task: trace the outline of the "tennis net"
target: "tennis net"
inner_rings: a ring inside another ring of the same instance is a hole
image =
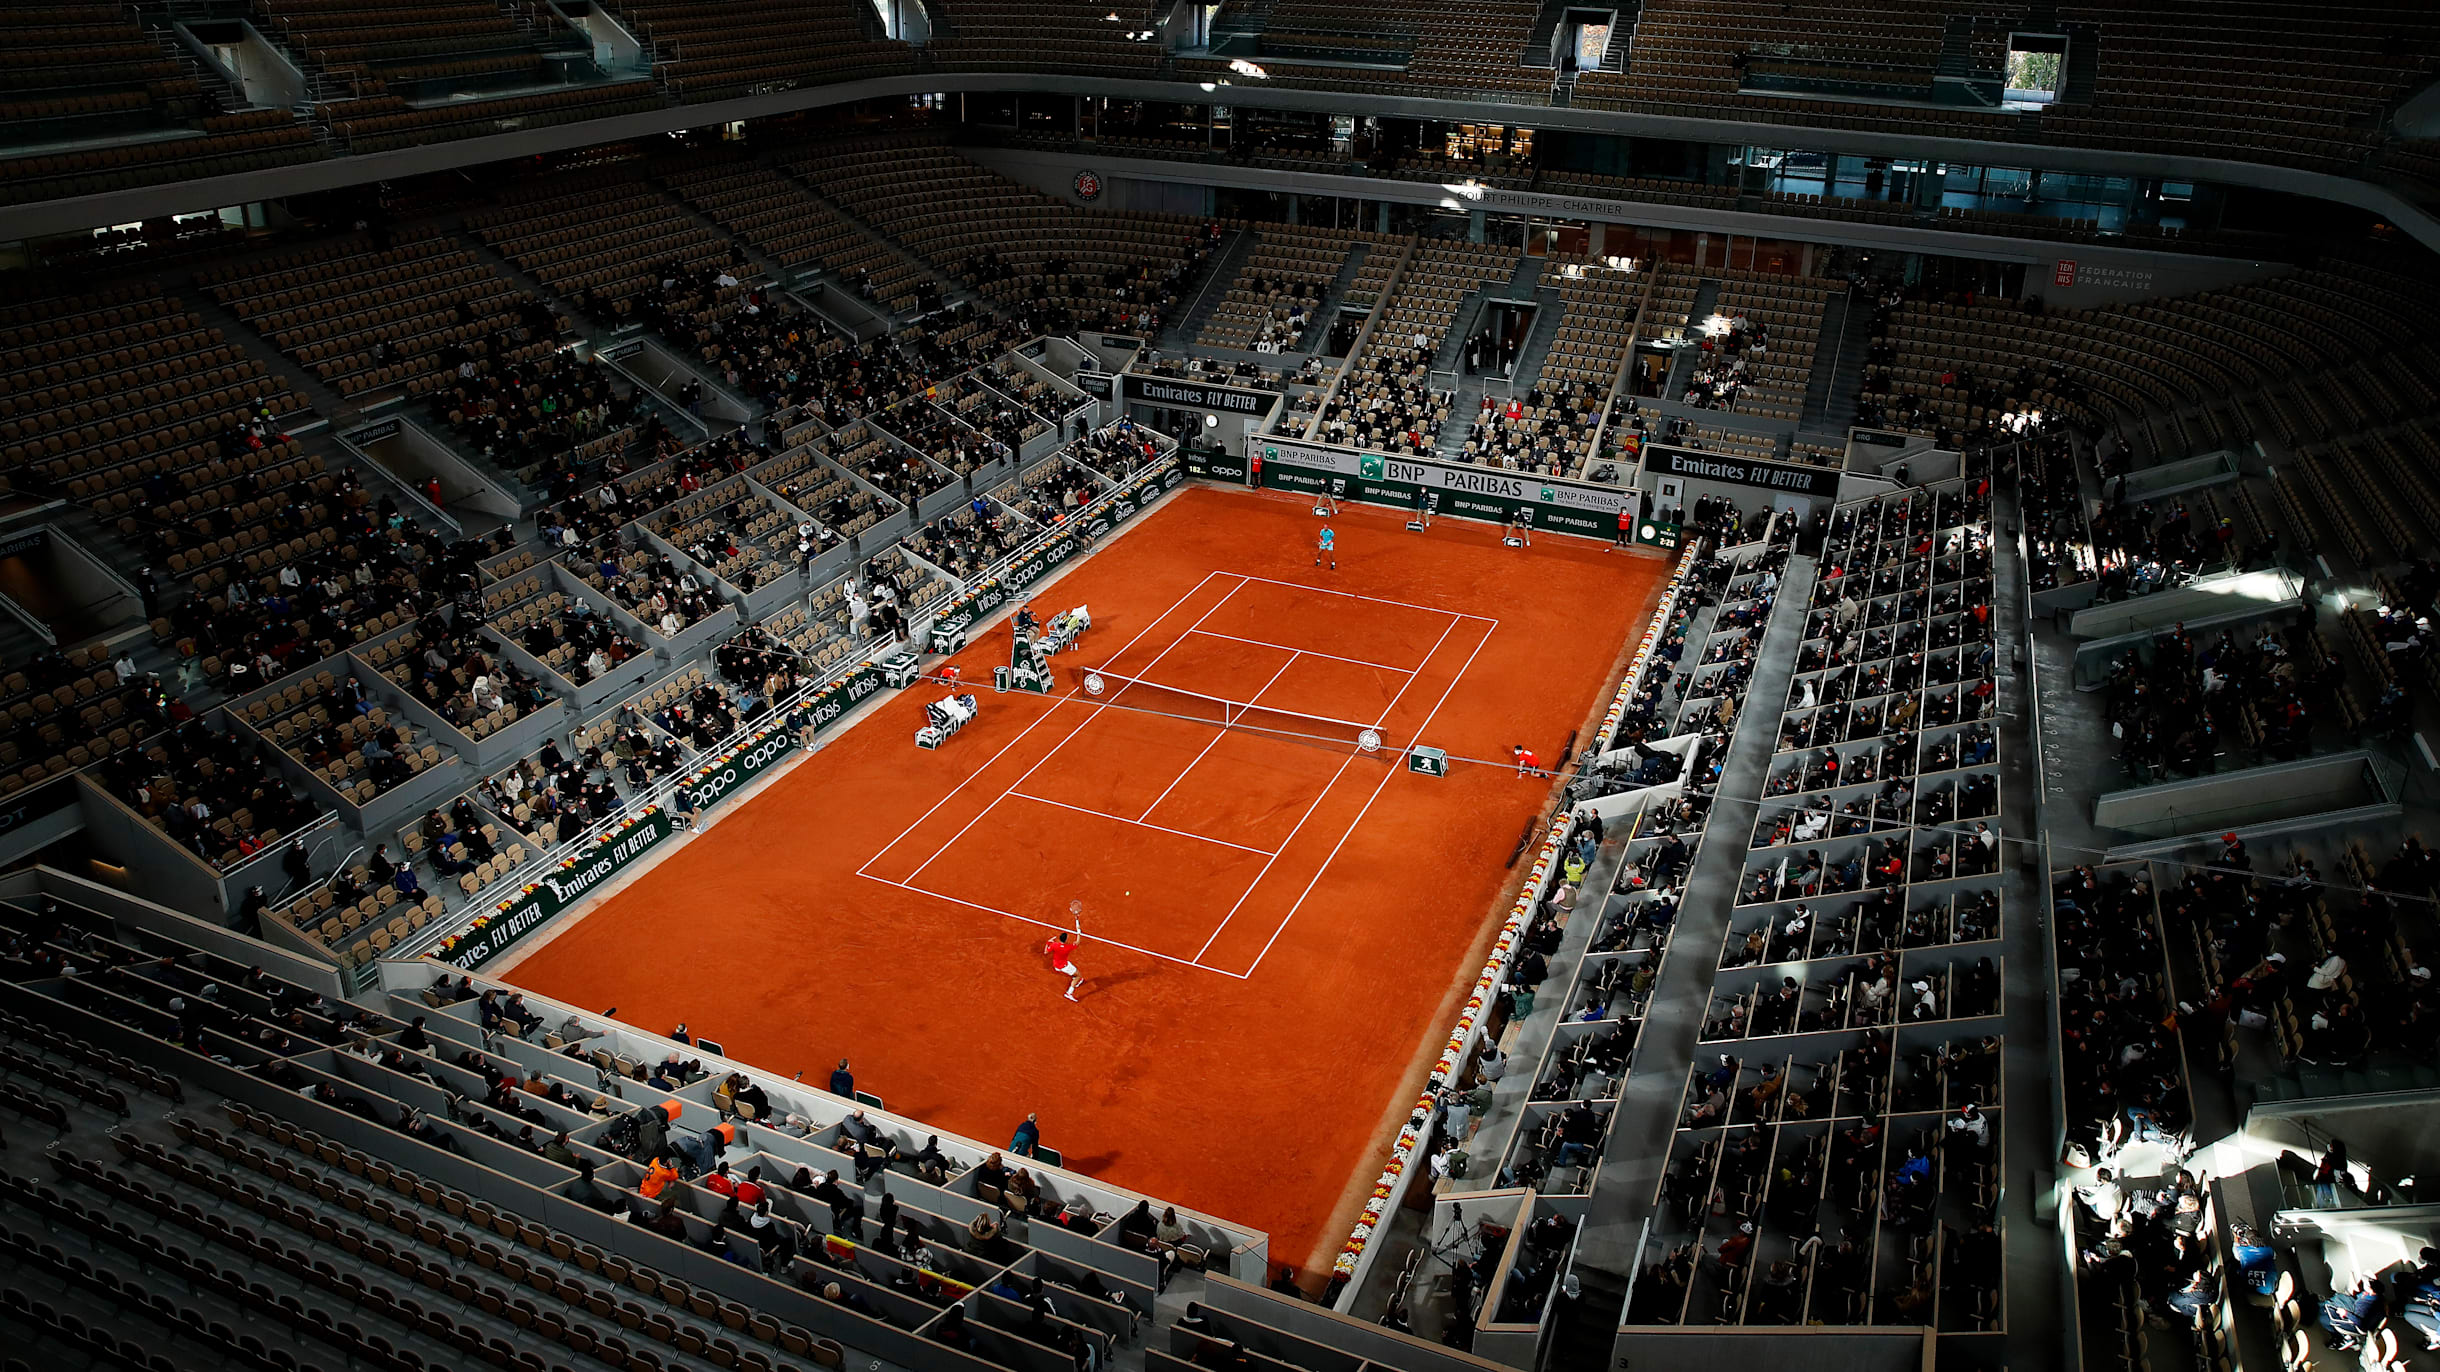
[[[1083,684],[1086,698],[1098,704],[1294,740],[1370,752],[1379,750],[1384,742],[1376,725],[1251,703],[1239,702],[1102,669],[1086,671]]]

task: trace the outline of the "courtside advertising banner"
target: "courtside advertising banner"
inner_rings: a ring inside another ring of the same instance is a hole
[[[674,831],[669,815],[656,806],[592,837],[590,842],[510,898],[498,902],[465,931],[446,940],[432,954],[439,959],[472,970],[585,897],[626,866],[653,849]],[[755,776],[795,750],[802,728],[824,729],[841,719],[855,704],[881,691],[883,684],[878,667],[862,663],[767,729],[736,743],[686,777],[672,795],[678,809],[700,812],[733,794]]]
[[[620,825],[600,833],[511,898],[500,902],[465,931],[442,942],[433,954],[438,959],[466,969],[476,968],[555,917],[668,837],[672,831],[669,816],[658,808],[650,808]]]
[[[1284,439],[1260,439],[1257,450],[1263,458],[1266,487],[1313,492],[1327,491],[1333,478],[1346,481],[1345,498],[1412,509],[1420,492],[1435,492],[1440,496],[1439,513],[1505,524],[1522,508],[1532,511],[1534,529],[1614,539],[1619,511],[1637,504],[1634,490],[1479,467],[1446,464]]]
[[[1187,474],[1199,478],[1242,484],[1248,479],[1248,465],[1245,458],[1222,450],[1193,448],[1186,451],[1182,458]]]
[[[1185,473],[1174,459],[1166,459],[1100,499],[1011,559],[1002,573],[982,579],[950,603],[932,622],[931,637],[934,652],[953,651],[964,644],[966,631],[1052,572],[1089,548],[1091,541],[1134,516],[1158,495],[1183,483]]]

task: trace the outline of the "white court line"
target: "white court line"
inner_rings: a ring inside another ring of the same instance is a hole
[[[1464,619],[1487,620],[1495,624],[1497,620],[1483,615],[1450,611],[1442,608],[1290,582],[1247,574],[1227,573],[1242,580],[1262,582],[1298,590],[1357,599]]]
[[[1050,708],[1005,745],[981,766],[970,773],[858,869],[858,875],[865,875],[868,868],[904,840],[977,777],[981,775],[1034,729],[1054,715],[1058,704],[1076,698],[1076,692],[1072,690],[1065,696],[1059,697]],[[1209,573],[1152,620],[1120,649],[1121,654],[1176,611],[1221,572]]]
[[[1250,978],[1294,917],[1328,868],[1335,860],[1347,840],[1360,825],[1374,802],[1386,787],[1388,780],[1400,773],[1404,768],[1390,768],[1385,771],[1379,783],[1325,860],[1316,870],[1313,877],[1244,975]],[[1498,627],[1494,621],[1493,629],[1488,630],[1426,717],[1406,746],[1410,748],[1419,740],[1457,684],[1461,681]]]
[[[907,883],[860,873],[866,879],[893,886],[913,893],[1026,923],[1055,932],[1067,932],[1067,927],[1042,920],[951,896]],[[1096,934],[1088,936],[1088,941],[1109,945],[1186,967],[1190,967],[1239,980],[1244,980],[1246,975],[1200,964]]]
[[[986,805],[921,864],[908,874],[907,880],[911,882],[920,875],[922,871],[957,842],[994,808],[1011,794],[1061,750],[1078,733],[1097,718],[1099,714],[1110,706],[1104,703],[1094,705],[1076,726],[1004,790],[1001,794]],[[1233,596],[1237,588],[1232,587],[1230,591],[1213,604],[1183,635],[1156,654],[1144,670],[1148,671],[1189,635]],[[1126,646],[1131,647],[1133,640]]]
[[[1072,691],[1054,699],[1051,707],[1006,744],[981,766],[953,787],[904,830],[870,858],[858,870],[857,875],[866,875],[868,868],[890,852],[973,780],[987,770],[1033,731],[1056,714],[1058,706],[1078,698],[1076,692]]]
[[[1284,852],[1287,847],[1291,846],[1296,835],[1320,804],[1330,793],[1347,768],[1361,753],[1352,749],[1343,760],[1340,767],[1333,775],[1329,782],[1323,787],[1292,829],[1290,835],[1283,840],[1280,852]],[[1216,940],[1219,934],[1233,918],[1238,911],[1258,887],[1276,860],[1277,854],[1274,855],[1270,862],[1266,862],[1262,871],[1258,873],[1254,880],[1215,929],[1195,955],[1198,966],[1200,958]],[[1424,660],[1427,664],[1457,624],[1457,619],[1452,618],[1452,623],[1444,629],[1441,636],[1426,655]],[[1387,715],[1394,710],[1399,700],[1407,689],[1411,687],[1414,678],[1410,676],[1407,682],[1393,698],[1388,709],[1383,712],[1382,718],[1386,719]]]
[[[1256,646],[1261,646],[1300,655],[1328,659],[1411,676],[1421,669],[1401,668],[1391,665],[1304,649],[1207,630],[1197,630],[1199,636],[1213,637]]]
[[[1142,813],[1137,822],[1143,822],[1206,756],[1227,733],[1227,728],[1214,729],[1212,737],[1196,756]],[[1267,691],[1295,661],[1298,654],[1291,650],[1291,656],[1262,688],[1258,689],[1247,703],[1250,706],[1257,705],[1261,694]]]
[[[1023,792],[1011,790],[1001,799],[1013,798],[1029,800],[1111,820],[1115,822],[1141,827],[1265,856],[1274,856],[1273,852],[1189,832],[1169,828]]]

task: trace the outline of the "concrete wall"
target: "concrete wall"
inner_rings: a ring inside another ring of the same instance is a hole
[[[80,774],[77,778],[85,833],[97,852],[106,855],[120,870],[110,874],[110,884],[171,908],[225,915],[221,878],[212,865],[170,839],[166,832],[90,778]]]
[[[1502,1368],[1503,1364],[1336,1313],[1327,1308],[1224,1277],[1208,1277],[1203,1302],[1224,1314],[1234,1315],[1313,1342],[1341,1349],[1401,1372],[1478,1372]]]
[[[291,108],[307,100],[308,84],[304,74],[290,62],[284,52],[264,38],[248,21],[220,21],[201,25],[178,24],[174,27],[187,51],[241,89],[247,101],[255,107]]]
[[[401,414],[340,435],[341,441],[410,489],[418,506],[429,506],[426,483],[437,479],[443,495],[437,514],[445,515],[454,523],[463,523],[450,511],[462,508],[512,520],[521,514],[521,501],[484,472],[463,459]]]
[[[2151,838],[2208,833],[2382,803],[2390,799],[2373,774],[2366,753],[2351,752],[2102,794],[2094,800],[2093,821],[2098,826]]]
[[[747,400],[729,393],[725,385],[651,337],[631,336],[601,348],[598,355],[676,409],[686,412],[677,395],[691,382],[701,382],[702,390],[698,419],[713,434],[725,432],[745,423],[753,412]]]
[[[640,64],[643,60],[641,43],[600,4],[587,2],[564,7],[557,5],[550,6],[592,42],[596,64],[609,69],[623,69]]]
[[[0,876],[0,895],[16,898],[47,895],[113,916],[128,925],[151,931],[250,966],[259,965],[268,973],[336,999],[345,995],[336,965],[275,947],[244,931],[232,930],[194,918],[178,910],[45,865]]]
[[[782,292],[784,296],[829,322],[855,340],[861,342],[889,332],[889,320],[881,310],[843,290],[834,289],[826,283],[816,282],[800,289]]]
[[[2242,1131],[2246,1139],[2261,1146],[2248,1153],[2265,1165],[2277,1150],[2290,1150],[2317,1158],[2327,1138],[2345,1139],[2350,1158],[2388,1179],[2421,1175],[2433,1160],[2435,1149],[2431,1126],[2435,1109],[2440,1109],[2440,1092],[2428,1091],[2334,1100],[2299,1100],[2257,1103],[2248,1112]]]

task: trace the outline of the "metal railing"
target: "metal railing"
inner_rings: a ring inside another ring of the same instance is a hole
[[[0,610],[20,621],[23,626],[50,648],[57,648],[59,641],[55,633],[46,622],[35,615],[13,597],[0,592]]]

